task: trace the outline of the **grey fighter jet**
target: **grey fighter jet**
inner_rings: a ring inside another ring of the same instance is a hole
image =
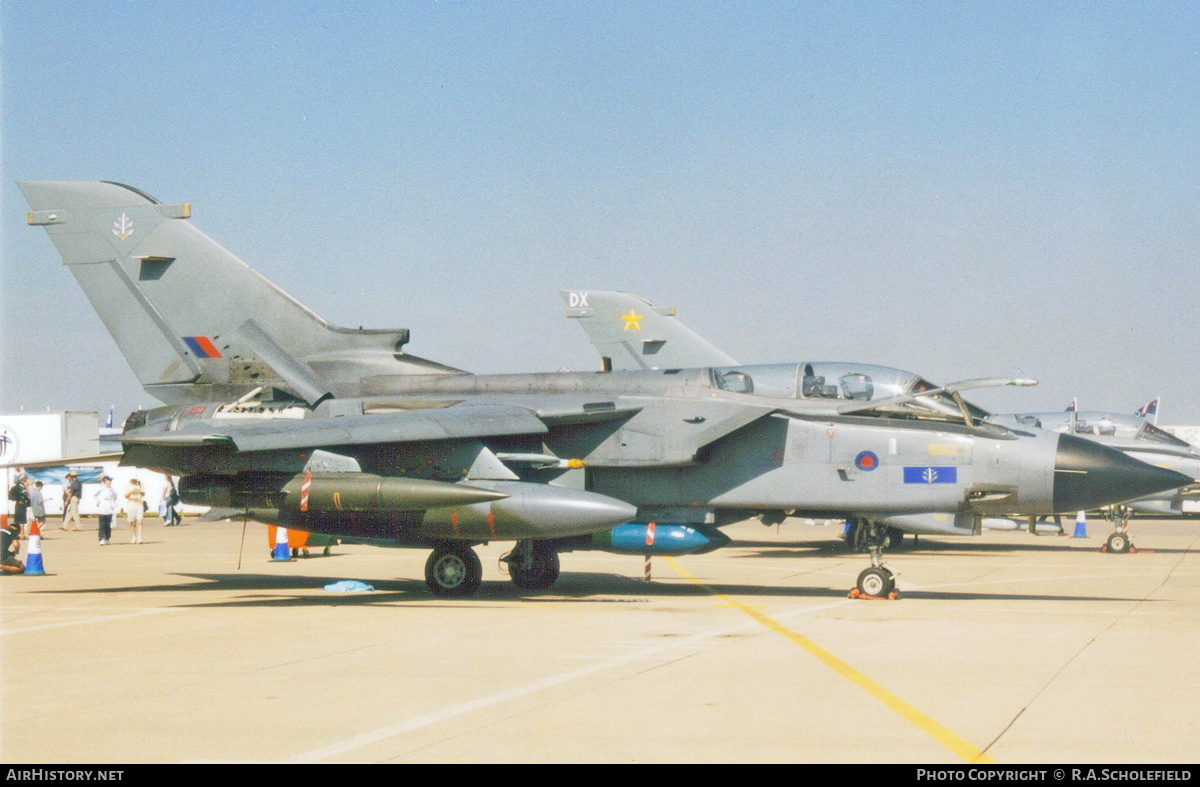
[[[1069,410],[1061,412],[1010,414],[994,414],[988,417],[989,422],[1016,429],[1032,427],[1081,437],[1120,451],[1131,457],[1158,467],[1177,472],[1194,480],[1178,488],[1129,501],[1113,509],[1114,532],[1109,536],[1107,543],[1109,551],[1121,553],[1129,551],[1132,545],[1127,516],[1129,511],[1168,517],[1183,515],[1184,502],[1200,501],[1200,450],[1151,423],[1140,415],[1127,415],[1119,413]],[[1149,404],[1141,409],[1148,411]]]
[[[603,370],[669,368],[673,366],[706,366],[721,367],[736,364],[729,356],[678,320],[674,307],[661,307],[634,294],[612,291],[565,290],[560,293],[567,306],[567,317],[576,320],[600,355]],[[845,542],[856,552],[900,545],[905,535],[978,535],[982,527],[1017,528],[1017,523],[1006,517],[971,518],[939,513],[914,515],[873,511],[863,511],[846,514]],[[808,384],[799,394],[804,398],[856,398],[853,391],[839,392],[837,388],[825,385],[826,380],[854,379],[855,375],[878,375],[878,367],[861,364],[834,364],[836,371],[830,372],[825,369],[829,364],[808,364],[819,372],[806,373]],[[897,370],[885,370],[892,379],[887,383],[891,391],[928,391],[936,387],[917,376]],[[988,413],[964,401],[970,419],[989,418]],[[779,512],[765,512],[762,516],[763,524],[776,524],[784,518]],[[940,406],[926,398],[926,406]],[[955,408],[941,407],[952,414]]]
[[[1179,486],[1183,477],[1071,435],[990,425],[959,393],[994,380],[939,387],[896,369],[830,364],[722,365],[585,373],[474,375],[406,353],[407,331],[358,331],[331,326],[193,227],[189,204],[166,205],[133,188],[109,182],[21,182],[31,225],[43,226],[146,389],[169,405],[129,417],[122,434],[123,462],[180,476],[180,495],[186,503],[243,509],[260,521],[379,544],[432,547],[425,580],[436,595],[466,595],[478,588],[482,571],[471,545],[494,540],[518,542],[507,560],[512,579],[523,588],[547,588],[558,576],[560,551],[591,548],[641,552],[669,549],[675,541],[720,545],[719,526],[757,513],[862,514],[888,521],[946,517],[968,529],[991,510],[1032,515],[1103,505]],[[895,580],[876,552],[858,587],[868,595],[887,595]]]

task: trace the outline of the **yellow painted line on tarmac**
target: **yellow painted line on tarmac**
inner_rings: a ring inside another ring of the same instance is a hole
[[[954,733],[876,682],[856,670],[834,655],[765,614],[727,595],[717,593],[688,572],[673,559],[667,556],[666,562],[682,576],[697,586],[702,587],[729,605],[742,612],[764,626],[788,638],[839,674],[865,691],[958,756],[967,762],[992,764],[996,762],[980,749]]]

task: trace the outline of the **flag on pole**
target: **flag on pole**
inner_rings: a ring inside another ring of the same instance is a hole
[[[1077,411],[1077,399],[1074,397],[1064,410],[1067,412],[1073,412]]]
[[[111,429],[113,426],[113,417],[115,404],[114,406],[110,406],[110,410],[107,417],[105,427]]]

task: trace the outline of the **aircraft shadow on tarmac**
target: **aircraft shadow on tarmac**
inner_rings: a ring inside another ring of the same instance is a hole
[[[1064,538],[1062,542],[1038,543],[957,543],[929,540],[922,540],[915,545],[907,540],[900,548],[890,550],[884,555],[888,558],[896,558],[908,554],[946,554],[953,553],[985,556],[1012,552],[1061,553],[1069,552],[1100,553],[1099,546],[1073,543]],[[841,540],[823,540],[786,542],[768,541],[734,540],[723,549],[736,549],[757,550],[752,554],[739,555],[738,558],[763,557],[837,557],[865,557],[866,553],[851,553]],[[1139,552],[1170,554],[1183,554],[1195,551],[1190,549],[1154,548],[1143,549],[1139,547]]]
[[[422,579],[365,580],[375,589],[369,592],[282,596],[276,594],[298,591],[317,591],[346,577],[281,576],[272,574],[214,573],[174,575],[198,580],[188,584],[170,584],[48,591],[52,594],[119,593],[179,594],[180,606],[196,608],[300,608],[350,604],[433,605],[460,608],[479,606],[481,602],[586,603],[640,603],[656,598],[695,598],[723,596],[846,599],[848,588],[805,585],[787,586],[708,583],[698,585],[674,576],[648,583],[632,577],[591,572],[563,573],[553,589],[539,593],[520,590],[507,581],[485,580],[475,595],[457,600],[432,595]],[[915,590],[902,590],[902,598],[928,600],[1025,601],[1084,601],[1139,602],[1149,599],[1127,597],[1002,593],[955,590]],[[244,594],[217,601],[184,601],[187,593],[240,592]]]

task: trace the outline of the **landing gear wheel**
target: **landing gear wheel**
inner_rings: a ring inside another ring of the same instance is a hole
[[[530,556],[530,564],[527,568],[520,559],[512,560],[509,564],[510,578],[517,587],[528,590],[540,590],[549,588],[556,582],[560,571],[560,564],[558,552],[551,547],[535,545]]]
[[[482,566],[476,554],[469,546],[459,543],[437,545],[427,561],[425,571],[427,585],[435,595],[446,597],[462,597],[472,595],[481,584]]]
[[[861,572],[857,581],[857,588],[860,595],[876,598],[885,598],[895,589],[895,581],[893,575],[885,569],[878,567],[870,567]]]
[[[1128,535],[1122,532],[1114,532],[1107,539],[1107,544],[1108,551],[1121,554],[1129,551],[1131,544]]]

